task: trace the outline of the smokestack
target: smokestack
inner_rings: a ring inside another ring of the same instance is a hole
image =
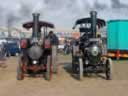
[[[96,38],[96,29],[97,17],[97,12],[96,11],[92,11],[90,12],[91,18],[91,27],[93,38]]]
[[[40,14],[38,13],[33,13],[33,32],[32,37],[38,37],[38,33],[39,25],[38,27],[39,23],[39,18]]]

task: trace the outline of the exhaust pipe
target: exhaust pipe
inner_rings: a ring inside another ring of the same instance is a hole
[[[96,11],[92,11],[90,12],[91,20],[91,29],[93,38],[96,38],[96,29],[97,17],[97,12]]]
[[[33,30],[32,37],[38,37],[38,33],[39,25],[38,27],[39,23],[39,18],[40,14],[38,13],[33,13]]]

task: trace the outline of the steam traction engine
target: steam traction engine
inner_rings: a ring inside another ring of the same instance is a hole
[[[103,40],[101,36],[101,35],[96,33],[96,29],[99,29],[105,26],[105,21],[97,18],[97,12],[95,11],[91,11],[90,15],[92,16],[89,18],[84,18],[77,20],[73,29],[75,29],[77,25],[80,25],[79,29],[80,31],[81,36],[80,36],[79,40],[74,41],[72,53],[72,67],[73,73],[77,74],[80,80],[81,79],[83,78],[84,74],[89,74],[94,73],[98,74],[99,73],[105,73],[106,79],[108,80],[112,79],[112,62],[110,58],[108,58],[106,54],[107,54],[106,50],[107,50],[105,46],[106,46],[106,44]]]
[[[38,13],[34,13],[33,16],[33,22],[28,22],[24,24],[23,25],[24,28],[28,29],[32,28],[32,37],[28,39],[23,39],[20,41],[21,51],[19,58],[19,64],[17,70],[17,79],[22,81],[27,74],[30,75],[34,76],[38,74],[42,75],[48,80],[52,79],[51,78],[52,72],[52,51],[50,39],[47,35],[46,37],[47,32],[47,28],[54,28],[54,25],[50,23],[42,21],[39,21],[39,15]],[[43,35],[41,35],[41,28],[45,28],[44,29]]]

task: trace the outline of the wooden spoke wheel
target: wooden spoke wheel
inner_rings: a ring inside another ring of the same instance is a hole
[[[45,75],[45,79],[49,81],[50,79],[51,81],[52,73],[52,67],[51,69],[52,64],[50,63],[52,63],[51,56],[48,56],[47,59],[46,71]]]
[[[84,69],[83,68],[83,63],[82,58],[79,58],[79,79],[82,80],[83,78]]]
[[[106,80],[111,80],[112,78],[112,61],[109,57],[106,61]]]
[[[19,57],[19,63],[17,67],[17,80],[23,80],[24,79],[24,75],[22,67],[23,65],[23,63],[20,56]]]

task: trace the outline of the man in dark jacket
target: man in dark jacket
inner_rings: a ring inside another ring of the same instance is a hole
[[[58,36],[57,38],[56,34],[53,33],[53,31],[50,31],[48,37],[50,38],[52,46],[52,60],[53,68],[52,69],[54,73],[57,73],[57,66],[58,68],[57,59],[57,49],[59,42]]]
[[[51,40],[52,45],[54,45],[58,46],[59,42],[58,37],[56,36],[57,35],[52,32],[54,31],[50,31],[49,34],[49,36]]]

